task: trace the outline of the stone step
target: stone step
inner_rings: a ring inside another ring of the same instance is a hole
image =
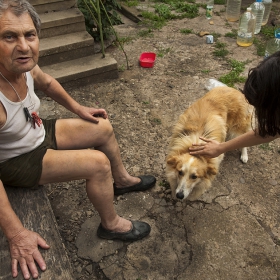
[[[105,58],[102,58],[102,54],[96,54],[72,60],[54,64],[41,67],[42,70],[56,79],[62,84],[72,87],[80,86],[85,84],[101,82],[108,79],[113,79],[118,78],[118,71],[117,64],[116,60],[108,55],[105,56]]]
[[[27,229],[37,232],[45,239],[50,246],[50,249],[40,251],[47,265],[47,269],[44,273],[39,270],[39,277],[35,279],[71,280],[74,280],[71,264],[61,237],[58,226],[49,201],[46,190],[44,186],[39,186],[37,189],[12,187],[5,186],[5,187],[10,203],[16,214]],[[0,280],[25,280],[21,272],[18,273],[20,274],[14,279],[11,274],[11,261],[8,241],[0,229]]]
[[[78,32],[66,34],[63,36],[57,36],[46,38],[40,39],[40,56],[39,63],[40,67],[56,63],[74,59],[80,57],[88,56],[94,53],[94,40],[90,34],[86,31],[81,31],[83,32]]]
[[[40,38],[48,38],[50,37],[68,34],[73,32],[77,32],[86,30],[85,25],[84,17],[81,11],[77,8],[74,8],[61,11],[53,12],[42,14],[40,14],[41,22],[42,22],[41,29]]]
[[[38,14],[49,12],[57,11],[62,10],[68,9],[76,6],[76,1],[74,0],[30,0],[29,2],[33,5]]]

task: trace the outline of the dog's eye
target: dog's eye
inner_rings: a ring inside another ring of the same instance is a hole
[[[179,176],[183,176],[183,172],[181,170],[178,172]]]
[[[197,176],[194,174],[193,173],[190,177],[192,178],[190,179],[197,179]]]

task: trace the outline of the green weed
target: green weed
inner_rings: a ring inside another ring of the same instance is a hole
[[[165,48],[167,49],[161,48],[160,48],[157,53],[158,58],[159,57],[162,57],[166,54],[170,52],[171,48]]]
[[[257,49],[257,55],[262,56],[262,58],[265,54],[266,42],[263,41],[254,37],[254,38],[253,42]]]
[[[201,73],[207,74],[211,71],[209,69],[205,69],[200,71],[203,72]]]
[[[233,87],[235,83],[245,82],[246,78],[239,75],[244,71],[246,62],[242,62],[232,59],[228,61],[230,62],[229,63],[231,68],[231,70],[229,73],[222,76],[219,79],[221,82],[229,86],[229,87]]]
[[[226,0],[214,0],[214,4],[218,5],[222,5],[226,4]]]
[[[272,149],[269,144],[270,143],[264,143],[262,145],[261,143],[258,147],[261,149],[266,150],[272,150]]]
[[[119,66],[118,69],[119,72],[124,72],[126,70],[126,66],[123,64]]]
[[[192,30],[190,29],[181,29],[180,32],[184,34],[188,34],[192,33]]]
[[[225,34],[225,37],[233,38],[236,39],[237,37],[237,30],[235,29],[233,29],[232,32],[229,32]]]
[[[125,1],[124,1],[126,5],[126,6],[130,7],[134,7],[139,5],[139,1],[137,0],[127,0]]]
[[[260,33],[261,34],[263,34],[266,39],[270,39],[275,37],[275,27],[269,25],[266,25],[262,26]]]
[[[138,32],[138,36],[141,37],[153,37],[153,34],[151,29],[150,28],[146,30],[142,30]]]
[[[228,46],[226,44],[221,42],[217,41],[215,45],[215,49],[216,48],[213,53],[214,56],[220,57],[224,57],[230,52],[224,47]]]
[[[161,120],[157,118],[155,118],[151,120],[152,123],[156,125],[160,125],[161,124]]]

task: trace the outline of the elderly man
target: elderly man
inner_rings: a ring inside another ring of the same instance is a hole
[[[86,189],[89,199],[100,215],[101,222],[96,234],[102,238],[136,241],[150,234],[150,227],[146,222],[126,220],[117,215],[113,206],[113,195],[134,191],[142,191],[150,188],[155,185],[156,179],[150,175],[135,177],[128,174],[122,162],[118,145],[111,125],[106,110],[84,107],[71,98],[56,80],[38,68],[40,19],[34,9],[27,0],[0,0],[0,226],[9,242],[12,262],[12,276],[17,277],[17,268],[19,264],[25,279],[38,277],[37,263],[42,270],[46,270],[46,265],[38,249],[38,245],[45,249],[49,248],[45,240],[36,233],[25,228],[14,212],[9,202],[4,188],[4,184],[21,187],[32,187],[42,184],[80,179],[86,179]],[[40,90],[79,117],[75,119],[41,120],[38,115],[40,101],[34,91],[34,84]],[[92,147],[96,149],[87,149]]]

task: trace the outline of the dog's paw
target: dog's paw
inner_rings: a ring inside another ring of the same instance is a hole
[[[240,159],[243,163],[247,163],[248,161],[248,159],[247,148],[243,148],[241,152],[241,156]]]
[[[240,159],[243,163],[247,163],[248,161],[248,155],[241,155]]]

